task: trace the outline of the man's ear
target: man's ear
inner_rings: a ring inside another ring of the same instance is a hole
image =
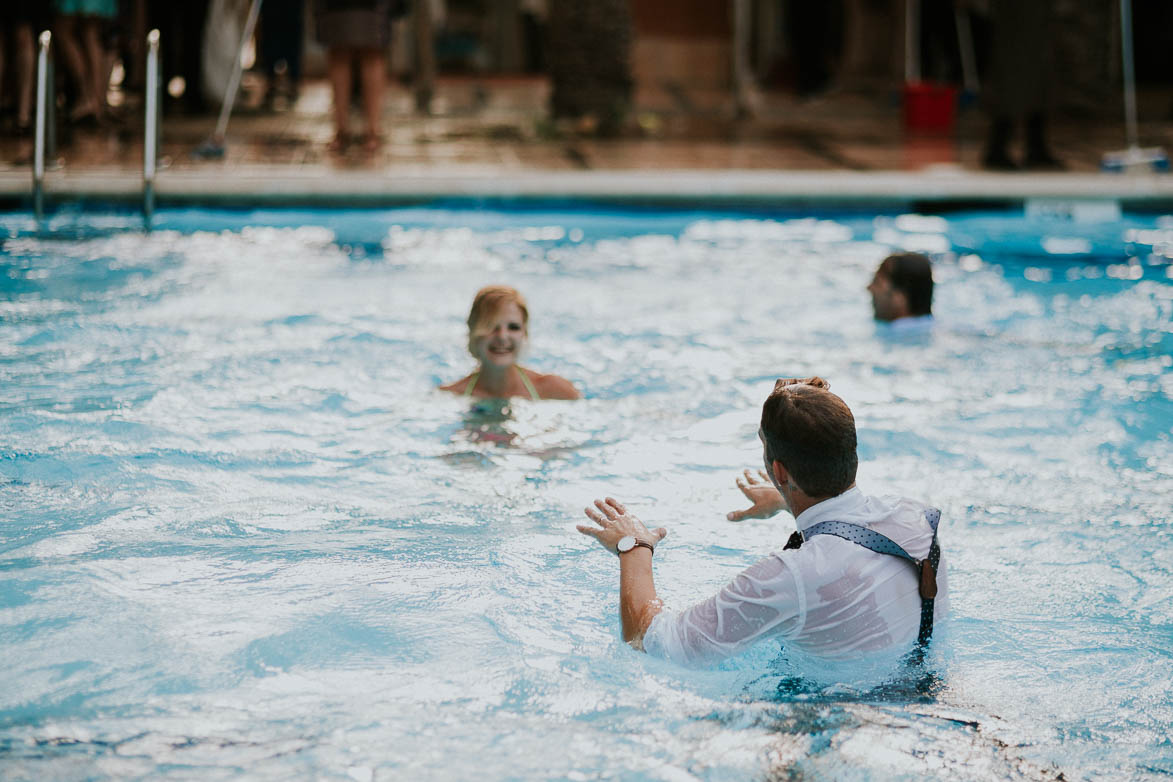
[[[780,461],[774,460],[771,464],[771,470],[778,486],[785,486],[789,480],[789,473]]]
[[[911,311],[909,305],[908,298],[904,291],[893,288],[890,294],[890,298],[891,308],[896,319],[911,316]]]

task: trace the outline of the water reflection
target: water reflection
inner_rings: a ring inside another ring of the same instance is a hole
[[[515,423],[514,411],[508,399],[499,399],[490,398],[476,400],[462,416],[462,426],[455,437],[474,443],[486,443],[498,446],[508,446],[517,444],[519,434],[511,429],[511,425]]]

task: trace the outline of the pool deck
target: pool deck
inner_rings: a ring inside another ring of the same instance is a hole
[[[549,86],[539,79],[442,79],[431,116],[414,114],[408,90],[394,86],[387,102],[383,148],[369,154],[353,148],[342,155],[326,151],[331,134],[328,87],[321,82],[306,83],[296,104],[279,111],[263,111],[255,94],[231,119],[223,157],[205,159],[192,154],[214,129],[215,115],[166,117],[155,189],[158,204],[294,205],[388,205],[448,198],[497,199],[584,198],[633,202],[837,206],[868,205],[951,207],[1016,204],[1030,199],[1113,200],[1130,209],[1173,210],[1173,174],[1152,172],[1100,173],[1101,155],[1124,146],[1123,124],[1099,119],[1054,121],[1050,140],[1066,171],[987,173],[979,165],[985,119],[975,106],[961,111],[954,134],[939,137],[906,132],[896,97],[839,93],[808,100],[782,95],[764,97],[754,118],[738,121],[720,100],[691,102],[684,110],[668,97],[643,96],[642,104],[657,107],[636,113],[633,132],[617,139],[601,139],[547,122],[544,109]],[[44,178],[49,203],[83,200],[140,203],[143,190],[141,121],[130,111],[122,128],[70,133]],[[0,198],[9,209],[31,205],[30,142],[0,138]],[[1141,114],[1163,118],[1141,124],[1141,145],[1173,148],[1169,95],[1159,94]]]

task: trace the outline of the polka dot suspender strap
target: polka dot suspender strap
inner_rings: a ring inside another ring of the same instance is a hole
[[[796,549],[801,547],[803,540],[819,534],[830,534],[860,545],[877,553],[896,556],[908,561],[917,569],[919,577],[919,593],[922,599],[921,619],[917,642],[922,645],[927,644],[932,635],[934,602],[937,591],[936,576],[940,558],[940,549],[937,538],[937,529],[941,515],[938,509],[932,508],[925,510],[925,518],[934,532],[928,556],[922,560],[918,560],[885,535],[860,525],[837,521],[827,521],[816,524],[809,528],[804,533],[794,532],[783,549]]]

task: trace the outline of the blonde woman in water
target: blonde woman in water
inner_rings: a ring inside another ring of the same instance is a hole
[[[543,374],[521,367],[518,362],[528,340],[528,312],[525,300],[519,292],[511,287],[494,285],[483,288],[477,293],[468,317],[469,336],[468,350],[479,363],[479,368],[471,374],[439,389],[466,397],[489,398],[527,397],[533,400],[546,399],[577,399],[581,396],[575,387],[566,379],[554,374]]]

